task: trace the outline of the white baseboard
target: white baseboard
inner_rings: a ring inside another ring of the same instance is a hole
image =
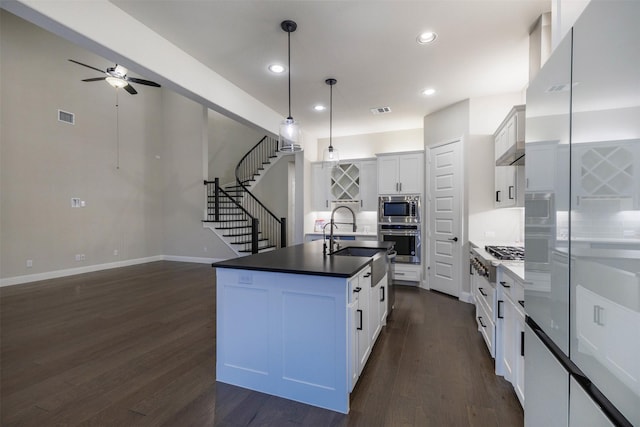
[[[471,293],[467,292],[461,292],[459,298],[460,301],[472,304],[474,303],[473,298]]]
[[[152,262],[165,260],[170,261],[187,262],[202,263],[209,264],[224,260],[221,259],[162,255],[148,257],[87,266],[26,275],[12,277],[0,279],[0,287],[16,285],[57,278],[98,271]]]

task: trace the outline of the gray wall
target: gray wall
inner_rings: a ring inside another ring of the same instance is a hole
[[[136,85],[139,95],[132,96],[122,91],[118,91],[116,117],[116,90],[103,82],[85,83],[82,79],[101,76],[98,72],[69,62],[69,58],[101,68],[114,64],[0,9],[0,103],[0,277],[36,276],[58,271],[88,269],[98,265],[115,264],[165,255],[181,258],[220,259],[234,255],[210,230],[204,229],[201,223],[205,207],[204,179],[209,165],[208,151],[213,151],[214,164],[230,154],[218,145],[229,145],[226,137],[209,142],[209,120],[202,106],[168,90]],[[242,152],[258,141],[252,137],[260,132],[242,130],[239,126],[221,118],[213,121],[216,131],[227,134],[237,132],[250,135]],[[76,125],[57,122],[57,109],[75,113]],[[85,208],[71,208],[71,197],[77,197],[86,202]],[[84,260],[75,261],[76,254],[84,254]],[[33,266],[27,269],[26,260],[33,260]],[[231,152],[240,148],[234,143]]]

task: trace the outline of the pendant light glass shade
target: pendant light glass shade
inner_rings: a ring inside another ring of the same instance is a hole
[[[295,120],[293,118],[291,114],[291,59],[290,36],[297,28],[297,25],[294,21],[286,20],[281,23],[281,27],[288,35],[288,95],[289,113],[288,117],[281,122],[279,130],[279,142],[278,147],[279,151],[288,152],[293,152],[302,151],[302,134],[299,123]]]
[[[279,130],[279,150],[285,152],[293,152],[302,151],[301,138],[301,130],[298,122],[289,116],[281,122]]]
[[[337,149],[332,146],[332,113],[333,109],[332,102],[332,91],[333,85],[337,84],[337,79],[330,78],[325,80],[324,82],[330,86],[330,102],[329,106],[330,118],[330,129],[329,146],[324,150],[323,157],[323,166],[334,167],[338,165],[339,161],[339,153]]]

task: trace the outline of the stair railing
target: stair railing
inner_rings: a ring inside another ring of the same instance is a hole
[[[219,178],[215,178],[214,181],[203,181],[206,187],[207,197],[207,206],[206,219],[202,222],[213,222],[221,224],[217,229],[224,230],[223,235],[233,238],[243,238],[250,234],[250,240],[244,246],[244,250],[253,253],[258,253],[259,247],[259,219],[254,216],[239,203],[236,198],[224,190],[219,183]],[[250,227],[250,233],[245,232],[247,227]],[[234,206],[240,210],[240,214],[234,207]]]
[[[265,136],[241,159],[236,168],[235,172],[237,185],[241,188],[246,196],[242,200],[242,205],[251,216],[257,218],[259,223],[261,233],[263,238],[267,238],[269,242],[278,247],[286,247],[287,238],[286,231],[286,218],[279,218],[275,215],[259,200],[252,194],[248,187],[248,183],[254,181],[256,176],[264,169],[265,165],[269,163],[271,159],[277,157],[278,147],[278,141],[276,138]]]

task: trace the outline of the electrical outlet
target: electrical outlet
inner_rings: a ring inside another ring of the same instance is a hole
[[[75,257],[75,261],[81,261],[81,254],[76,254]]]
[[[26,267],[28,268],[32,268],[33,266],[33,260],[29,259],[27,260],[26,261]]]
[[[71,198],[71,207],[74,208],[79,208],[81,205],[81,200],[78,198]]]
[[[87,258],[86,257],[85,254],[81,254],[80,256],[80,260],[83,261]]]
[[[204,252],[207,252],[208,250],[206,246],[203,248]]]
[[[119,252],[117,249],[114,249],[113,254],[114,256],[118,256]]]

